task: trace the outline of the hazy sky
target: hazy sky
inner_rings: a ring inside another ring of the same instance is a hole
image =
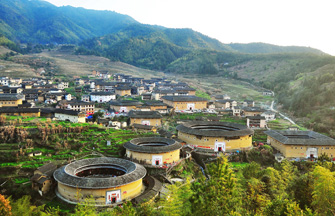
[[[335,23],[335,0],[329,0],[229,0],[160,0],[46,0],[56,6],[68,5],[100,10],[109,10],[128,15],[140,22],[146,24],[154,24],[172,28],[191,28],[196,31],[217,39],[224,43],[238,42],[238,43],[261,42],[287,46],[290,45],[307,46],[319,49],[334,56],[335,54]]]

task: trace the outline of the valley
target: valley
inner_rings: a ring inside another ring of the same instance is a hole
[[[69,6],[56,6],[44,0],[0,0],[0,216],[35,215],[59,216],[96,215],[154,216],[205,215],[307,215],[335,215],[335,98],[335,57],[315,48],[300,46],[280,46],[261,42],[245,43],[225,43],[190,28],[169,28],[158,25],[142,24],[130,16],[110,10],[95,10]],[[201,22],[225,30],[224,35],[237,28],[228,29],[223,21],[209,20],[209,16],[201,16]],[[189,7],[184,13],[191,20]],[[170,20],[178,15],[171,11]],[[249,30],[250,38],[256,33]],[[208,6],[202,3],[203,11]]]

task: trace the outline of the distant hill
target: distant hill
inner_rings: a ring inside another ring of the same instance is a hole
[[[116,32],[130,24],[138,23],[134,19],[126,15],[119,14],[111,11],[103,11],[89,10],[81,8],[76,8],[68,6],[64,7],[57,7],[45,1],[37,0],[0,0],[0,33],[10,39],[22,42],[45,43],[77,43],[85,39],[111,33]]]
[[[153,26],[140,24],[132,24],[116,33],[87,40],[81,43],[81,47],[77,51],[78,54],[92,54],[105,56],[113,60],[125,62],[137,66],[152,69],[161,70],[165,70],[167,65],[190,52],[197,49],[211,50],[232,51],[232,49],[216,40],[194,31],[190,29],[170,29],[157,26]]]
[[[237,43],[226,44],[234,50],[244,53],[308,53],[323,54],[323,52],[317,49],[312,48],[308,47],[296,46],[279,46],[270,44],[262,43],[250,43],[246,44],[238,43]]]

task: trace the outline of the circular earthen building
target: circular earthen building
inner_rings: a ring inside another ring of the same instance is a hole
[[[132,199],[140,195],[143,188],[142,180],[146,174],[146,170],[143,166],[127,160],[116,158],[102,157],[100,158],[96,158],[79,160],[57,169],[54,173],[54,177],[58,184],[56,194],[63,200],[70,203],[77,203],[82,201],[86,198],[92,196],[96,205],[108,205]]]
[[[254,132],[246,126],[234,123],[221,122],[199,121],[192,121],[190,122],[186,122],[176,127],[178,134],[178,138],[186,142],[186,144],[199,148],[214,149],[215,152],[227,152],[251,148],[252,146],[252,136]]]
[[[124,144],[126,151],[126,156],[132,160],[134,160],[142,164],[147,165],[152,165],[157,166],[165,164],[170,164],[179,161],[180,157],[180,150],[182,146],[180,143],[172,139],[165,138],[161,137],[144,137],[142,138],[136,138]]]

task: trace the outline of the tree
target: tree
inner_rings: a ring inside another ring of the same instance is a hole
[[[11,210],[10,201],[4,197],[4,196],[0,194],[0,215],[5,216],[11,216],[12,214]]]
[[[91,198],[87,198],[82,202],[80,202],[76,205],[75,209],[75,213],[71,215],[73,216],[93,216],[97,215],[97,210],[95,206],[95,203],[93,197],[89,197]],[[79,197],[80,195],[77,191],[77,196]]]
[[[229,167],[228,163],[227,158],[221,157],[216,160],[218,161],[208,165],[208,175],[210,176],[209,180],[203,177],[197,182],[192,185],[193,194],[191,198],[192,206],[192,210],[193,214],[198,215],[208,215],[208,213],[212,213],[216,215],[226,215],[237,214],[241,206],[241,201],[242,199],[239,192],[237,181],[233,172]]]
[[[31,205],[30,201],[31,197],[27,195],[26,195],[14,202],[11,201],[12,205],[12,211],[13,215],[27,216],[36,215],[45,215],[44,211],[43,213],[44,205],[38,206]]]
[[[335,177],[334,173],[330,171],[330,170],[320,166],[316,166],[312,173],[314,179],[312,196],[313,198],[312,205],[315,210],[315,212],[319,213],[321,215],[335,215]]]
[[[185,184],[182,185],[182,183],[177,183],[168,187],[168,191],[169,191],[164,198],[160,201],[158,205],[161,207],[160,212],[164,215],[178,216],[179,215],[190,215],[192,214],[191,209],[191,205],[190,200],[189,200],[193,193],[191,189],[191,184],[189,180],[187,179]]]
[[[97,119],[100,117],[103,117],[103,112],[99,112],[101,111],[94,113],[93,116],[93,120],[94,122],[98,120]]]

